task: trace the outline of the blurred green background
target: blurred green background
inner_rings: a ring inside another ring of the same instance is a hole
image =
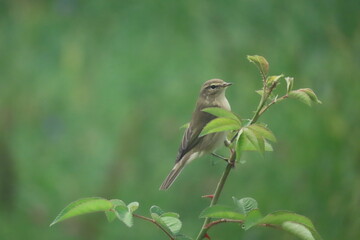
[[[324,103],[310,108],[294,99],[274,106],[261,120],[268,123],[278,139],[274,153],[267,153],[263,159],[257,154],[245,155],[246,164],[239,164],[231,175],[220,200],[221,204],[232,204],[231,196],[256,198],[263,213],[284,209],[291,210],[311,218],[324,239],[358,239],[360,235],[360,140],[360,109],[359,105],[360,81],[360,2],[356,0],[252,1],[196,1],[190,0],[168,1],[118,1],[73,0],[39,1],[13,0],[0,2],[0,239],[166,239],[165,235],[149,223],[136,220],[134,228],[129,229],[119,222],[108,224],[102,213],[79,217],[48,228],[50,223],[64,206],[77,199],[90,196],[99,196],[140,202],[139,214],[148,215],[149,206],[156,204],[166,210],[180,213],[185,234],[195,237],[202,223],[197,215],[210,203],[199,196],[211,193],[225,165],[209,156],[190,164],[168,192],[157,191],[159,186],[172,167],[182,135],[179,126],[189,121],[201,83],[211,78],[220,78],[235,84],[226,92],[234,111],[249,119],[260,98],[254,91],[261,87],[257,69],[246,60],[246,55],[256,54],[265,56],[270,63],[270,74],[283,74],[295,77],[295,88],[312,87]],[[213,239],[296,239],[286,233],[270,229],[252,229],[246,232],[234,224],[216,226],[210,233]]]

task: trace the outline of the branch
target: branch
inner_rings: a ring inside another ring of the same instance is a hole
[[[221,223],[228,223],[226,222],[234,223],[238,223],[243,224],[244,222],[244,220],[225,219],[221,219],[211,222],[204,227],[208,229],[209,229],[214,226]],[[281,229],[280,227],[273,224],[258,224],[258,226],[267,227],[269,227],[277,229]]]
[[[265,92],[267,91],[266,84],[264,84],[263,91],[263,95],[262,93],[261,99],[257,108],[252,119],[251,120],[249,124],[250,125],[256,122],[257,120],[260,116],[260,112],[263,108],[264,104],[265,106],[266,101],[269,96],[271,92],[267,93]]]
[[[289,97],[288,96],[287,94],[277,99],[275,99],[266,106],[263,108],[262,109],[259,113],[259,115],[261,115],[266,111],[267,111],[269,107],[273,106],[272,105],[285,99]]]
[[[152,219],[141,215],[133,214],[134,217],[150,222],[154,224],[162,230],[171,240],[175,240],[175,238],[158,223],[154,220]]]
[[[244,223],[244,221],[242,220],[226,219],[222,219],[218,220],[211,222],[204,227],[207,229],[209,229],[214,226],[221,223],[231,222],[236,223]]]
[[[236,152],[232,152],[232,154],[224,172],[221,178],[220,179],[211,202],[209,207],[213,206],[218,203],[217,202],[223,189],[224,185],[231,170],[233,168],[236,157]],[[211,219],[212,218],[206,217],[208,218],[205,218],[203,225],[196,239],[198,240],[202,240],[205,236],[207,232],[208,228],[206,226],[210,223]]]

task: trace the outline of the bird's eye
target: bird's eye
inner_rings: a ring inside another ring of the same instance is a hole
[[[214,89],[218,86],[214,85],[211,85],[210,88],[212,89]]]

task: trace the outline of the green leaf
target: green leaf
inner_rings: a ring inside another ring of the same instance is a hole
[[[259,148],[258,140],[255,134],[251,129],[247,128],[243,128],[243,132],[246,137],[248,140],[257,151],[260,151],[260,146]]]
[[[205,126],[200,134],[200,136],[203,136],[212,133],[225,131],[236,130],[240,129],[241,127],[239,122],[235,120],[227,118],[216,118],[211,121]]]
[[[199,217],[202,218],[208,217],[215,218],[222,218],[238,220],[243,220],[245,219],[245,215],[238,212],[234,210],[234,208],[227,206],[218,205],[214,205],[203,210]]]
[[[138,202],[133,202],[127,205],[121,200],[117,199],[113,199],[109,201],[113,204],[113,205],[112,209],[108,211],[105,211],[106,216],[108,221],[111,222],[116,218],[117,218],[129,227],[133,226],[133,217],[132,212],[136,210],[138,208],[139,204]]]
[[[272,146],[269,142],[265,140],[265,151],[271,151],[269,152],[273,151],[273,147]]]
[[[289,97],[297,99],[301,101],[310,106],[311,106],[312,102],[317,103],[321,103],[321,102],[317,97],[315,93],[309,88],[304,88],[302,89],[294,90],[289,93]]]
[[[276,139],[272,131],[262,124],[261,124],[255,123],[257,124],[253,124],[249,126],[247,126],[256,132],[264,138],[269,140],[273,142],[276,142]]]
[[[311,106],[311,99],[306,92],[299,90],[294,90],[292,91],[288,94],[290,98],[294,98],[301,101],[302,102],[308,105],[309,106]]]
[[[315,93],[312,89],[308,88],[304,88],[302,89],[298,89],[301,90],[307,93],[307,94],[310,98],[312,101],[312,102],[321,104],[322,103],[317,97]]]
[[[248,197],[240,199],[238,199],[235,197],[233,197],[233,200],[235,205],[238,209],[241,214],[246,215],[251,211],[258,208],[258,205],[256,200],[252,198]]]
[[[256,55],[252,56],[249,56],[248,54],[247,58],[250,62],[255,64],[258,68],[263,76],[267,76],[269,69],[269,64],[265,58],[261,56]]]
[[[164,213],[160,216],[163,217],[172,217],[179,218],[179,214],[177,213],[171,212],[167,212],[165,213]]]
[[[262,215],[259,209],[252,209],[247,215],[243,226],[244,230],[247,230],[256,225],[257,225],[262,218]]]
[[[288,94],[291,90],[292,91],[294,79],[293,77],[285,77],[285,79],[287,86],[287,92]]]
[[[171,229],[170,229],[158,214],[153,212],[152,214],[151,212],[151,216],[153,219],[154,220],[164,228],[169,234],[173,236]]]
[[[88,198],[80,199],[71,203],[63,209],[60,213],[50,225],[51,226],[57,223],[66,219],[85,214],[90,213],[110,210],[113,206],[113,204],[109,200],[102,198],[94,197],[90,197],[92,198]]]
[[[105,211],[106,219],[107,217],[108,222],[111,222],[116,219],[116,215],[114,211],[112,210],[110,211]]]
[[[268,224],[272,224],[279,225],[286,221],[291,221],[300,223],[309,227],[314,228],[313,224],[310,219],[302,215],[297,214],[289,211],[277,211],[267,215],[262,219],[260,223]]]
[[[129,206],[127,206],[131,213],[132,213],[138,209],[139,205],[139,203],[137,202],[131,202],[131,203],[127,205]]]
[[[243,227],[246,230],[257,224],[262,218],[262,216],[260,210],[258,209],[258,205],[256,200],[252,198],[248,197],[240,199],[238,199],[235,197],[233,197],[233,200],[236,206],[240,213],[245,216],[245,219]]]
[[[275,82],[278,82],[280,78],[284,77],[284,76],[282,73],[281,75],[269,76],[266,81],[267,84],[270,85]]]
[[[254,92],[258,93],[260,96],[263,96],[264,92],[264,90],[260,89],[262,90],[257,90]]]
[[[111,199],[110,201],[113,205],[112,209],[108,210],[110,211],[105,211],[105,215],[106,215],[108,221],[111,222],[117,218],[117,214],[115,209],[119,206],[123,207],[127,207],[125,203],[122,200],[118,199]]]
[[[133,226],[133,216],[130,210],[127,206],[123,206],[122,205],[115,207],[115,213],[118,219],[122,221],[126,226],[131,227]]]
[[[319,235],[310,219],[306,217],[292,212],[286,211],[278,211],[267,215],[258,222],[259,225],[276,227],[288,232],[304,240],[321,240],[321,236]]]
[[[265,142],[263,137],[256,132],[250,128],[249,129],[248,127],[243,129],[245,135],[249,141],[254,147],[256,150],[262,154],[265,150]]]
[[[241,152],[246,151],[258,151],[258,150],[249,140],[245,135],[246,134],[241,134],[238,139],[236,150],[237,154],[240,153],[241,156]],[[265,151],[273,151],[273,148],[270,143],[266,140],[265,139],[264,144]],[[238,159],[238,154],[237,157]]]
[[[119,206],[126,206],[126,205],[122,200],[118,199],[111,199],[110,201],[113,205],[114,207]]]
[[[178,218],[172,217],[162,217],[155,213],[151,213],[152,218],[166,230],[169,234],[173,236],[180,231],[182,225],[180,220]]]
[[[304,240],[315,240],[315,239],[310,230],[301,224],[293,222],[285,222],[282,224],[282,228],[286,231]]]
[[[150,213],[153,214],[151,213],[155,213],[160,216],[165,213],[161,208],[155,205],[153,205],[150,209]]]
[[[187,129],[189,127],[190,123],[187,123],[183,124],[183,125],[178,128],[180,129]]]
[[[227,118],[232,119],[239,122],[240,126],[241,124],[241,120],[232,112],[222,108],[215,107],[209,107],[211,108],[206,108],[202,109],[202,111],[209,113],[217,117],[223,118]]]
[[[263,154],[265,151],[265,141],[264,137],[263,137],[255,131],[252,132],[254,133],[256,137],[258,142],[259,150],[260,154]]]
[[[170,212],[164,212],[160,207],[156,206],[152,206],[150,209],[150,212],[153,219],[159,224],[167,231],[173,235],[177,234],[180,230],[182,225],[181,221],[177,218],[180,216],[176,213]]]
[[[175,234],[179,232],[182,226],[182,225],[181,221],[177,218],[175,217],[165,216],[161,216],[161,220],[163,221],[173,234]]]

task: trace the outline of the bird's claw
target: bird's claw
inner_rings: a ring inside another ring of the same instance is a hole
[[[225,139],[224,141],[224,145],[227,147],[229,147],[231,143],[228,139]]]
[[[211,153],[212,155],[223,160],[227,162],[229,162],[229,159],[215,153]]]
[[[232,168],[236,167],[235,166],[235,162],[233,161],[228,160],[227,162],[230,166],[231,165]]]

